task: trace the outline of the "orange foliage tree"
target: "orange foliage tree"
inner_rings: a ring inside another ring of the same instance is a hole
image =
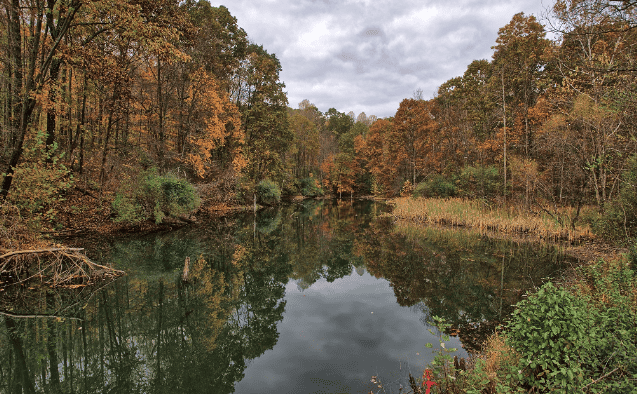
[[[230,163],[238,173],[247,164],[243,154],[244,136],[241,126],[240,115],[236,106],[229,101],[227,94],[221,92],[212,76],[202,69],[198,69],[191,77],[186,102],[187,112],[182,126],[185,128],[187,137],[184,149],[185,154],[183,160],[190,165],[195,175],[204,179],[209,173],[214,164],[211,160],[216,156],[217,162],[216,169],[223,169]]]

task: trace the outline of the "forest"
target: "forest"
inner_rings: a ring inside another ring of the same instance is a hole
[[[320,110],[307,99],[294,108],[289,106],[278,58],[251,40],[225,6],[213,7],[207,1],[143,0],[3,0],[0,20],[5,28],[0,31],[0,122],[0,162],[2,177],[0,199],[18,208],[23,216],[37,218],[42,223],[55,224],[56,207],[72,187],[98,196],[111,204],[116,220],[133,222],[183,214],[207,203],[247,204],[257,199],[267,205],[286,195],[350,197],[354,195],[448,197],[457,196],[551,212],[563,207],[595,206],[600,215],[595,231],[610,239],[633,239],[636,230],[637,176],[635,68],[637,2],[630,0],[557,0],[548,10],[545,26],[535,16],[518,13],[498,33],[491,59],[478,59],[469,64],[464,74],[444,82],[430,100],[416,86],[412,97],[403,100],[394,116],[382,119],[372,115]]]

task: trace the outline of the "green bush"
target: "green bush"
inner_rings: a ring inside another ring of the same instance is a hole
[[[310,177],[304,178],[299,181],[299,188],[302,195],[306,197],[316,197],[323,196],[324,192],[319,183],[317,179],[311,176]]]
[[[281,192],[279,188],[275,183],[268,179],[261,181],[256,187],[257,203],[265,205],[274,205],[280,202],[281,198]]]
[[[183,179],[178,179],[173,174],[159,175],[156,169],[152,169],[143,173],[134,184],[126,184],[119,190],[112,204],[113,209],[117,215],[115,221],[134,223],[144,220],[151,219],[160,224],[165,216],[178,216],[188,214],[199,206],[200,200],[193,186]]]
[[[620,191],[617,198],[607,203],[601,218],[594,222],[592,228],[595,234],[607,239],[614,240],[623,240],[625,244],[637,236],[637,157],[633,157],[627,161],[627,168],[621,176]]]
[[[575,294],[547,283],[538,292],[519,304],[508,326],[509,344],[522,355],[520,369],[525,372],[526,384],[542,392],[571,393],[593,392],[616,393],[635,392],[637,388],[637,302],[637,283],[632,270],[622,263],[611,264],[600,262],[593,266],[581,269],[582,278]]]
[[[637,392],[637,278],[634,271],[623,261],[618,260],[610,262],[601,261],[593,265],[580,268],[582,286],[578,289],[581,297],[586,299],[595,330],[591,332],[591,347],[584,360],[584,364],[588,382],[597,381],[589,387],[589,392],[620,393]]]
[[[468,166],[463,168],[458,177],[457,184],[459,190],[459,194],[464,197],[481,198],[489,198],[502,192],[502,181],[497,167],[493,166],[489,166],[485,167],[481,166]]]
[[[454,197],[457,193],[456,187],[452,182],[442,175],[436,174],[429,179],[417,185],[413,193],[414,197]]]
[[[549,281],[535,294],[519,303],[509,324],[509,344],[522,355],[521,367],[525,368],[528,383],[544,391],[574,392],[581,387],[584,380],[583,360],[582,356],[586,349],[590,349],[590,336],[596,329],[592,324],[586,303],[565,290],[557,288]]]
[[[637,277],[624,259],[606,263],[602,261],[578,268],[574,280],[569,288],[559,288],[548,282],[537,292],[518,304],[505,330],[491,336],[485,345],[485,352],[474,359],[474,366],[464,371],[456,370],[448,357],[441,352],[431,364],[440,392],[469,393],[637,393]]]

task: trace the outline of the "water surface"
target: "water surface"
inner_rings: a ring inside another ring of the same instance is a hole
[[[453,324],[454,336],[446,347],[457,347],[460,358],[479,348],[483,338],[506,318],[524,291],[559,273],[567,262],[554,248],[497,241],[470,232],[410,227],[379,216],[388,210],[383,204],[366,201],[308,201],[252,214],[239,214],[169,233],[117,240],[91,249],[89,253],[98,262],[108,262],[130,274],[102,288],[64,289],[4,289],[1,301],[6,315],[0,318],[0,392],[110,392],[301,393],[366,393],[375,386],[369,380],[376,375],[388,389],[398,392],[399,384],[406,385],[409,372],[418,377],[434,355],[425,345],[432,342],[438,350],[438,337],[430,332],[431,315],[441,316]],[[190,257],[189,282],[180,279],[186,257]],[[46,317],[15,317],[35,314]]]

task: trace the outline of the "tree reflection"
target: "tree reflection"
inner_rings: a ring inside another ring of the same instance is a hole
[[[493,240],[474,233],[453,230],[429,229],[404,225],[396,226],[389,218],[380,218],[369,227],[365,235],[357,240],[356,251],[366,260],[368,271],[377,277],[383,277],[390,281],[399,304],[406,307],[424,303],[423,312],[428,316],[434,315],[442,317],[453,325],[453,331],[459,335],[464,347],[469,351],[479,350],[482,342],[512,311],[514,305],[525,291],[541,283],[542,279],[554,275],[560,267],[562,260],[555,248]],[[555,264],[545,264],[551,260]]]
[[[277,343],[276,323],[282,319],[284,287],[288,270],[274,264],[265,264],[258,270],[246,270],[253,254],[259,256],[264,250],[249,251],[239,247],[222,270],[214,268],[217,264],[198,258],[191,267],[191,282],[184,284],[176,274],[172,281],[146,279],[141,276],[119,280],[96,297],[73,319],[16,319],[4,317],[0,355],[0,380],[7,383],[2,392],[106,392],[119,393],[150,392],[154,393],[199,392],[230,393],[234,391],[234,383],[242,378],[247,360],[257,357]]]

